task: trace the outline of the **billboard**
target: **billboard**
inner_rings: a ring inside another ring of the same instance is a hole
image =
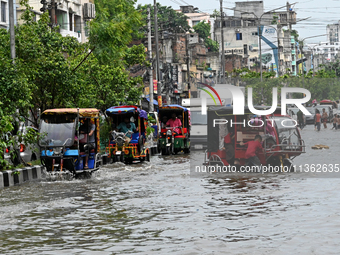
[[[278,46],[277,25],[265,26],[261,25],[259,31],[259,41],[261,37],[261,50],[262,66],[264,66],[270,71],[275,71],[278,77],[278,67],[279,63],[278,54]]]

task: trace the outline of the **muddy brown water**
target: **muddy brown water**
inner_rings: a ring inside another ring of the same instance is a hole
[[[162,157],[158,156],[151,157],[153,162],[126,166],[119,163],[107,166],[99,171],[89,180],[58,181],[50,182],[43,180],[0,190],[0,254],[192,254],[338,254],[340,233],[340,178],[314,178],[302,177],[292,174],[279,174],[248,176],[209,175],[199,178],[190,176],[190,163],[201,161],[204,156],[202,150],[191,154]],[[295,164],[317,163],[324,164],[340,164],[339,139],[340,131],[323,130],[316,132],[311,124],[302,131],[307,147],[307,153],[294,159]],[[316,144],[324,144],[330,146],[330,150],[313,150],[309,147]]]

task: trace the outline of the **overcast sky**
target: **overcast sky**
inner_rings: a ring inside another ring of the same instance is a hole
[[[295,26],[294,24],[292,29],[296,29],[299,33],[301,39],[311,36],[326,34],[326,25],[336,23],[340,20],[340,0],[303,0],[299,2],[295,1],[290,1],[290,3],[295,3],[293,9],[297,14],[297,20],[303,19],[309,17],[309,19],[298,22]],[[220,6],[219,0],[161,0],[157,2],[164,6],[172,6],[172,8],[177,9],[182,5],[192,5],[199,8],[200,11],[205,12],[212,13],[214,9],[219,10]],[[265,12],[286,5],[287,1],[285,0],[263,0]],[[316,43],[322,41],[326,41],[326,36],[306,39],[306,43]],[[235,7],[235,2],[231,1],[223,1],[223,6],[229,8]],[[138,0],[137,4],[153,4],[153,0]],[[226,14],[232,16],[234,11],[225,9]],[[248,2],[240,0],[237,2]]]

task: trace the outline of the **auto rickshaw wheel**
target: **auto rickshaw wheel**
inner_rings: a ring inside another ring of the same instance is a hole
[[[295,170],[295,167],[290,159],[286,158],[284,159],[283,160],[283,165],[284,167],[288,167],[288,171],[291,172],[295,172],[296,168]]]
[[[184,153],[188,154],[189,152],[190,154],[190,146],[189,148],[185,148],[184,151]]]
[[[137,147],[139,154],[142,152],[142,149],[144,145],[145,141],[144,142],[144,137],[142,136],[140,136],[138,140],[138,144]]]
[[[124,163],[124,158],[125,160],[124,153],[122,150],[120,157],[120,162]]]
[[[171,145],[166,147],[166,155],[171,155],[172,153],[172,143]]]
[[[214,154],[215,155],[212,155],[209,159],[209,166],[224,166],[224,165],[220,157],[219,156]]]
[[[266,139],[266,149],[272,149],[270,148],[274,145],[276,145],[276,143],[274,139],[273,138],[270,138]]]
[[[125,158],[125,164],[132,164],[133,162],[133,158]]]
[[[146,159],[147,162],[150,162],[150,155],[149,150],[147,150],[145,159]]]

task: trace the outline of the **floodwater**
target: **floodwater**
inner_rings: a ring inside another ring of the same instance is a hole
[[[85,180],[61,181],[50,182],[46,181],[33,182],[0,190],[0,254],[191,254],[339,254],[338,246],[340,235],[340,178],[302,178],[294,174],[278,174],[251,176],[208,175],[201,178],[192,177],[189,169],[191,161],[204,158],[204,153],[200,151],[189,154],[163,157],[157,156],[152,157],[152,162],[125,166],[120,163],[107,166],[96,173],[91,179]],[[314,126],[310,125],[301,132],[306,142],[307,153],[296,158],[294,162],[298,164],[313,162],[332,164],[340,163],[339,156],[339,131],[328,130],[314,131]],[[321,143],[329,146],[330,150],[312,150],[310,146]]]

